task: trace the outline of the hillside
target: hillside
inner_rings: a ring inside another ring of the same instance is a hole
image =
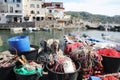
[[[68,11],[64,13],[71,15],[73,19],[73,17],[74,17],[82,19],[86,21],[95,22],[108,23],[119,23],[120,25],[120,15],[117,15],[112,17],[103,15],[99,15],[93,14],[86,12],[78,12]]]

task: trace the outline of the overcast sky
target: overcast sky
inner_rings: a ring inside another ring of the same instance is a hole
[[[89,12],[95,14],[99,14],[111,16],[118,15],[120,15],[120,0],[46,0],[44,1],[57,2],[63,2],[65,10],[66,11],[84,11]]]

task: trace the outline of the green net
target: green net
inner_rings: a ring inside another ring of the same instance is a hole
[[[30,69],[30,70],[24,67],[25,66],[19,66],[21,67],[16,67],[14,70],[17,74],[26,75],[36,74],[40,76],[42,76],[42,74],[43,68],[39,67],[38,67],[35,69]]]

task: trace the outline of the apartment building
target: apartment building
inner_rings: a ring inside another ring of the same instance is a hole
[[[61,2],[45,2],[45,0],[0,0],[0,23],[18,22],[34,21],[38,21],[48,19],[59,19],[63,18],[64,14],[63,10],[64,12],[63,3]]]
[[[23,16],[22,9],[22,1],[20,0],[0,0],[0,23],[13,22],[20,22],[22,19],[22,14]]]

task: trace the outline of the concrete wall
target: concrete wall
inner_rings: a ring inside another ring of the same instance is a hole
[[[24,27],[22,28],[31,27],[35,27],[35,22],[23,22],[21,23],[6,23],[0,24],[0,29],[10,29],[12,27]]]
[[[24,27],[22,28],[31,27],[37,27],[41,28],[49,26],[47,27],[54,27],[54,24],[55,26],[57,22],[53,20],[54,21],[47,20],[49,21],[40,21],[32,22],[28,22],[14,23],[1,23],[0,25],[0,29],[10,29],[12,27]]]
[[[41,21],[36,21],[35,24],[36,27],[41,27],[39,28],[48,27],[53,27],[58,23],[54,20],[50,20],[46,21],[45,20]]]

